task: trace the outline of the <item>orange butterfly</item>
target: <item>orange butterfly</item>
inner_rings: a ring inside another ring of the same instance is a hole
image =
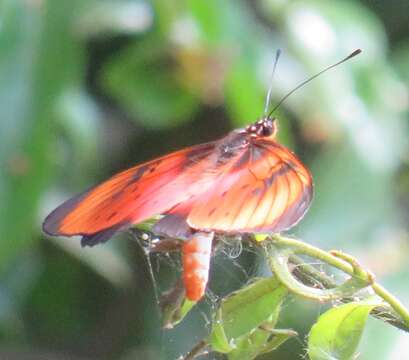
[[[303,216],[311,203],[313,186],[310,172],[292,152],[275,141],[277,129],[276,119],[268,115],[245,128],[234,130],[221,140],[194,146],[136,166],[120,173],[102,183],[67,201],[54,210],[44,221],[43,230],[50,235],[82,235],[81,245],[92,246],[106,241],[119,231],[146,220],[158,214],[165,215],[152,227],[155,233],[185,240],[182,250],[183,274],[187,298],[195,302],[202,297],[207,283],[212,241],[214,233],[228,234],[249,233],[277,233],[293,227]],[[353,53],[348,58],[357,54]]]

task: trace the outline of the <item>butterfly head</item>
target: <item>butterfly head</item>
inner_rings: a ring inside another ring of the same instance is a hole
[[[255,137],[273,137],[275,136],[278,129],[277,126],[276,118],[274,118],[269,116],[260,119],[256,121],[256,122],[252,124],[247,126],[245,130],[250,136]]]

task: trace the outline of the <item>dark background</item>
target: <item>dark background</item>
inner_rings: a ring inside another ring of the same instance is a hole
[[[161,256],[152,258],[156,282],[150,279],[146,259],[137,244],[124,234],[100,247],[80,249],[78,239],[48,238],[41,233],[41,223],[45,215],[65,199],[120,170],[144,160],[187,146],[221,137],[233,128],[246,125],[262,115],[276,48],[284,50],[273,85],[273,104],[303,79],[361,47],[363,54],[314,81],[290,97],[276,113],[280,121],[279,141],[294,150],[314,174],[315,199],[307,216],[290,234],[326,249],[338,248],[353,254],[375,273],[380,281],[405,303],[409,304],[408,229],[409,182],[408,155],[409,4],[406,0],[352,1],[292,1],[278,0],[238,1],[192,0],[186,1],[0,0],[0,359],[174,359],[191,348],[209,329],[208,314],[214,299],[240,287],[253,276],[264,274],[263,258],[246,249],[237,260],[230,254],[220,255],[214,262],[210,285],[213,296],[208,298],[174,330],[161,331],[153,284],[163,291],[177,278],[178,259]],[[370,321],[361,346],[361,359],[401,359],[409,350],[409,337],[376,320]],[[299,359],[304,353],[304,341],[310,325],[325,308],[305,301],[287,301],[281,325],[301,332],[298,340],[290,340],[280,352],[269,354],[268,359]]]

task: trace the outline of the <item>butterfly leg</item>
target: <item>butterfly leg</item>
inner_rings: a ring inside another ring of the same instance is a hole
[[[154,233],[137,228],[130,228],[128,231],[132,237],[132,239],[137,241],[140,246],[148,253],[153,253],[164,252],[166,253],[180,251],[181,247],[182,249],[183,240],[178,239],[166,236],[156,236]]]
[[[184,242],[182,250],[183,276],[183,280],[185,287],[187,298],[192,301],[199,301],[204,295],[208,279],[211,254],[212,248],[212,244],[214,236],[214,232],[200,232],[200,231],[191,235],[190,239]]]

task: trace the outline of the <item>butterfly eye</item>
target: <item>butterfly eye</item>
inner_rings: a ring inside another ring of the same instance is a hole
[[[262,136],[268,137],[272,135],[273,133],[273,128],[269,126],[267,127],[268,126],[263,126],[262,131]]]

